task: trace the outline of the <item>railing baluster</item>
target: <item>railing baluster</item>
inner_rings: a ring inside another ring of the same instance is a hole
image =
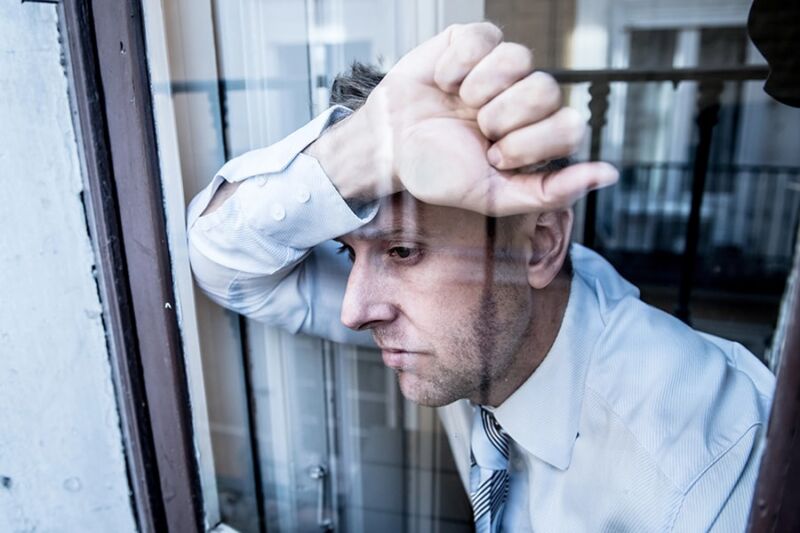
[[[765,230],[768,211],[768,203],[774,199],[774,195],[769,193],[773,181],[771,173],[768,169],[761,169],[755,182],[756,190],[754,202],[754,212],[750,222],[752,229],[752,238],[751,245],[745,248],[750,255],[757,257],[762,256],[766,263],[766,239]]]
[[[608,107],[609,83],[602,81],[595,81],[589,86],[590,101],[588,106],[591,114],[588,122],[591,134],[590,147],[590,161],[596,161],[600,160],[602,140],[602,131],[605,124]],[[597,207],[597,191],[593,191],[587,196],[585,213],[583,241],[585,245],[591,248],[595,247]]]
[[[780,255],[781,251],[779,245],[783,232],[787,229],[786,225],[789,220],[784,218],[784,208],[788,190],[787,192],[788,175],[783,172],[770,173],[770,180],[773,184],[774,193],[771,197],[775,199],[776,204],[770,207],[771,219],[768,233],[766,237],[766,259],[769,269],[773,268],[776,258]]]
[[[784,191],[788,198],[786,219],[788,227],[784,231],[784,241],[780,249],[782,253],[782,260],[786,260],[785,262],[791,264],[791,254],[794,247],[795,239],[798,233],[798,225],[800,217],[800,174],[794,172],[787,181],[786,189]],[[791,171],[786,170],[787,174]]]
[[[710,257],[714,259],[714,263],[711,267],[711,272],[716,273],[720,271],[719,266],[719,257],[717,253],[713,253],[719,244],[723,242],[721,234],[725,224],[727,224],[727,216],[728,210],[726,209],[728,198],[725,187],[725,179],[727,171],[725,167],[718,166],[710,168],[710,173],[713,195],[712,213],[710,219],[708,241],[711,252]]]
[[[671,165],[665,162],[661,168],[661,181],[656,196],[656,204],[659,215],[654,217],[653,228],[654,250],[659,251],[665,247],[663,225],[663,220],[668,217],[670,213],[669,208],[669,182],[671,178]]]
[[[622,242],[622,251],[628,251],[634,247],[635,241],[635,234],[633,233],[636,213],[635,207],[636,193],[636,189],[635,184],[638,179],[638,173],[640,170],[639,166],[630,165],[625,167],[625,173],[629,180],[633,185],[628,185],[625,194],[625,204],[627,207],[624,211],[622,232],[624,236]]]
[[[642,247],[639,251],[656,248],[658,247],[656,232],[656,221],[660,213],[659,204],[659,190],[663,179],[664,167],[662,162],[658,164],[651,164],[648,170],[647,187],[647,191],[645,205],[645,218],[643,226],[644,241]]]
[[[741,192],[739,191],[740,185],[748,180],[751,173],[749,170],[733,168],[731,170],[731,200],[728,206],[727,222],[725,225],[725,243],[729,246],[739,246],[739,238],[737,234],[737,228],[740,223],[740,217],[739,208]]]
[[[219,110],[220,137],[225,160],[227,161],[231,156],[228,134],[229,128],[228,95],[228,89],[223,78],[220,78],[217,83],[217,94]]]
[[[682,266],[679,291],[679,299],[675,314],[679,318],[688,324],[690,320],[689,303],[694,279],[701,220],[701,210],[708,167],[713,129],[718,119],[720,104],[720,97],[724,84],[718,80],[704,80],[699,83],[698,109],[697,122],[699,134],[699,140],[695,153],[692,182],[691,208],[687,225],[686,244],[682,260]]]

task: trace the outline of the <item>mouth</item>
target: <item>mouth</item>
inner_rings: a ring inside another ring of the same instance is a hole
[[[381,351],[383,361],[386,366],[397,371],[413,371],[417,365],[419,357],[424,355],[420,352],[409,351],[398,348],[383,348],[382,346]]]

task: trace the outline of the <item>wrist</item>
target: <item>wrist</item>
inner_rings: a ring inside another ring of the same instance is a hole
[[[401,189],[392,180],[391,160],[387,151],[388,137],[369,123],[368,112],[362,108],[326,130],[320,137],[305,149],[304,153],[316,159],[340,195],[347,200],[356,200],[371,201]]]

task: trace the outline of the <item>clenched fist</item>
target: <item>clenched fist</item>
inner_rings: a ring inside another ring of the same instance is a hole
[[[454,25],[411,51],[390,70],[360,109],[318,139],[305,151],[318,159],[342,196],[372,199],[404,190],[425,203],[460,208],[496,216],[549,211],[566,208],[591,189],[615,183],[619,174],[606,163],[580,163],[555,172],[536,172],[536,167],[553,159],[564,157],[575,151],[586,129],[578,112],[562,106],[560,89],[551,75],[534,71],[532,52],[519,44],[503,42],[501,30],[489,23]]]

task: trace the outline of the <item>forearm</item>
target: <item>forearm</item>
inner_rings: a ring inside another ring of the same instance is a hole
[[[329,253],[330,249],[322,256],[314,249],[324,242],[362,226],[375,215],[376,204],[366,205],[356,213],[337,190],[316,159],[301,152],[323,132],[330,113],[325,113],[285,139],[267,148],[246,153],[228,162],[204,191],[199,193],[188,209],[188,230],[190,259],[198,285],[218,303],[254,318],[292,330],[315,332],[330,338],[344,337],[341,333],[325,330],[320,323],[338,324],[338,314],[329,313],[330,304],[318,309],[321,293],[327,294],[343,288],[347,276],[342,268],[330,266],[347,257]],[[309,270],[308,259],[314,257],[318,268]],[[323,272],[338,272],[337,276],[320,277]],[[319,323],[311,324],[309,317],[316,317]]]
[[[383,128],[376,127],[375,121],[369,115],[369,111],[363,108],[330,128],[314,142],[305,149],[304,153],[314,158],[318,161],[333,185],[345,200],[371,201],[401,190],[401,186],[393,176],[391,166],[390,141]]]
[[[392,179],[388,153],[388,139],[382,138],[367,124],[363,113],[356,112],[327,129],[318,139],[305,148],[303,153],[317,160],[330,181],[345,201],[355,200],[368,202],[400,190],[400,186]],[[223,181],[200,216],[204,216],[213,213],[234,194],[242,182]]]

